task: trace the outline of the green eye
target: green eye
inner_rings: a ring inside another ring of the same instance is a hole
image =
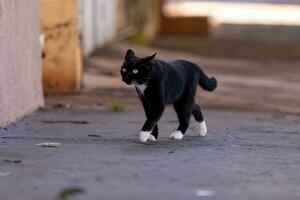
[[[136,70],[135,68],[133,71],[134,74],[137,74],[138,72],[137,68]]]
[[[121,69],[123,70],[121,71],[126,72],[126,69],[124,68]]]

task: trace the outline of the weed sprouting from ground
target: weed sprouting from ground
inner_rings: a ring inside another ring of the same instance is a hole
[[[124,105],[118,101],[116,100],[111,100],[111,101],[108,106],[110,108],[108,109],[114,112],[124,112],[125,110]]]
[[[75,196],[73,195],[85,193],[85,190],[83,188],[77,187],[70,187],[72,188],[67,188],[62,190],[59,194],[57,199],[60,200],[68,200],[70,196]]]

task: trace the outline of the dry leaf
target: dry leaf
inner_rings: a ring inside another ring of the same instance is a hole
[[[0,177],[3,177],[11,175],[11,172],[7,171],[8,172],[0,172]]]
[[[62,144],[60,143],[46,142],[44,143],[35,144],[38,146],[45,147],[51,147],[56,148],[60,146]]]

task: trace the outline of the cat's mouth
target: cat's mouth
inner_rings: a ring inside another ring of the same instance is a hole
[[[140,85],[145,83],[145,81],[132,79],[128,78],[130,79],[126,78],[122,78],[122,81],[126,83],[128,85]]]
[[[147,83],[144,81],[139,81],[133,80],[131,83],[131,85],[141,85]]]
[[[124,82],[128,85],[131,85],[133,83],[130,81],[125,80]]]
[[[127,84],[127,85],[131,85],[132,83],[132,81],[124,78],[121,80]]]

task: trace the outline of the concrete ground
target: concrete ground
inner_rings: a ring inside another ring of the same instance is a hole
[[[168,134],[176,128],[177,124],[176,118],[173,112],[167,111],[160,123],[160,137],[157,143],[141,144],[137,139],[137,134],[144,120],[144,114],[140,111],[118,113],[70,108],[52,109],[41,110],[4,129],[0,129],[0,199],[11,200],[62,199],[87,200],[100,199],[113,200],[170,199],[175,200],[190,199],[251,200],[256,199],[269,200],[300,200],[300,118],[295,116],[237,113],[206,110],[205,114],[209,130],[208,136],[204,138],[191,136],[194,131],[192,125],[187,136],[181,141],[172,141],[167,138]],[[62,144],[59,148],[40,147],[34,144],[43,142],[58,142]]]
[[[48,107],[37,112],[0,131],[0,200],[72,199],[77,200],[92,200],[96,199],[117,200],[178,199],[257,200],[300,200],[300,119],[299,100],[300,96],[299,77],[300,61],[296,59],[252,59],[224,57],[206,57],[169,50],[154,48],[131,46],[125,43],[118,43],[96,51],[87,61],[87,66],[84,76],[84,89],[78,94],[46,97]],[[133,89],[122,83],[119,72],[125,50],[130,47],[137,51],[138,55],[148,55],[158,51],[158,58],[166,60],[184,58],[199,64],[210,75],[216,76],[219,82],[219,88],[214,93],[199,92],[197,98],[201,106],[206,109],[205,114],[209,132],[208,136],[204,138],[190,136],[194,131],[192,125],[187,136],[181,141],[172,141],[168,139],[168,134],[176,129],[177,121],[174,112],[168,109],[160,123],[160,137],[157,143],[142,144],[136,138],[145,118],[140,103]],[[35,145],[44,142],[57,142],[63,144],[57,148],[40,147]],[[125,112],[117,113],[108,110],[121,110],[125,107]]]

